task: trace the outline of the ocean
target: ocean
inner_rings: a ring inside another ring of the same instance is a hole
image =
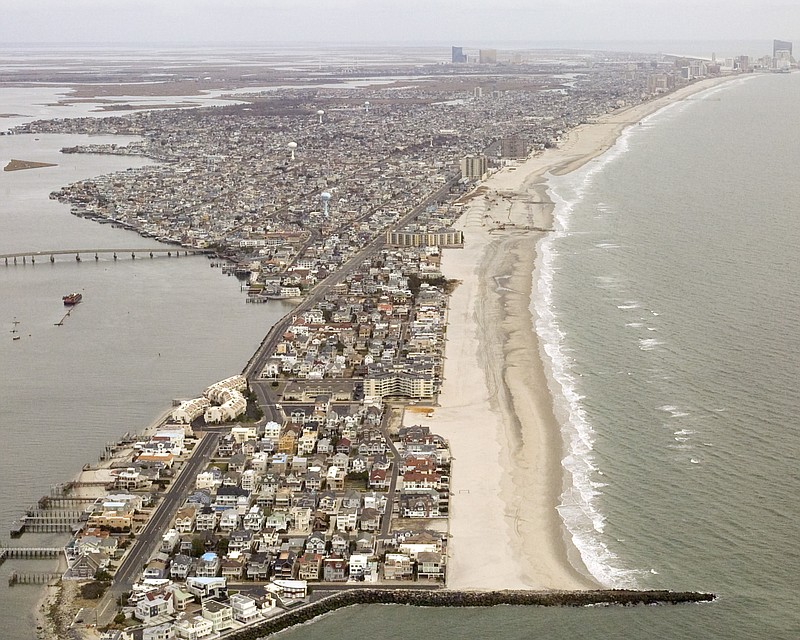
[[[286,640],[337,638],[405,638],[416,628],[437,639],[476,638],[798,638],[800,629],[795,590],[800,562],[797,550],[800,430],[795,419],[800,346],[800,266],[795,258],[799,235],[800,186],[794,174],[800,162],[800,130],[792,125],[800,100],[800,74],[752,76],[691,97],[630,127],[613,149],[572,175],[550,179],[558,229],[539,244],[539,273],[532,304],[565,440],[565,465],[570,477],[560,510],[588,568],[606,586],[706,590],[720,594],[716,603],[680,607],[440,610],[380,606],[345,610],[284,634]]]
[[[800,633],[795,587],[800,568],[797,550],[800,431],[795,420],[800,344],[800,267],[795,259],[800,188],[795,176],[800,150],[800,130],[792,126],[800,94],[800,74],[749,77],[691,97],[632,126],[613,149],[572,175],[551,179],[558,229],[539,244],[539,269],[531,301],[564,433],[568,475],[561,512],[584,561],[597,578],[610,586],[709,590],[720,594],[715,604],[670,607],[550,609],[515,608],[452,610],[381,606],[349,608],[282,634],[286,640],[337,638],[405,639],[417,633],[444,640],[463,638],[796,638]],[[109,263],[61,263],[0,269],[0,291],[3,315],[17,316],[30,342],[1,342],[0,361],[5,372],[0,410],[4,430],[2,524],[98,453],[105,441],[148,424],[175,396],[196,393],[205,383],[241,367],[273,318],[267,305],[245,305],[236,285],[200,258]],[[36,223],[41,234],[63,229],[93,242],[131,242],[138,237],[77,219],[40,195],[66,182],[61,175],[26,201],[31,217],[14,223],[24,238]],[[63,327],[50,327],[63,292],[85,288],[86,300]],[[0,568],[0,611],[26,606],[35,588],[3,586],[8,566]],[[8,619],[4,638],[32,639],[31,627]],[[85,157],[80,161],[106,163],[114,159]],[[45,177],[44,169],[24,173]]]

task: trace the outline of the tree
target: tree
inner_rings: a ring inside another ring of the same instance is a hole
[[[203,540],[199,537],[194,537],[191,542],[191,557],[200,557],[205,552],[205,548]]]
[[[114,620],[114,624],[120,626],[125,625],[125,623],[127,619],[126,615],[122,612],[120,612],[115,616]]]
[[[102,569],[98,569],[95,574],[94,577],[95,580],[101,582],[109,582],[112,580],[112,576],[106,570]]]
[[[96,581],[92,581],[81,586],[80,591],[81,597],[88,600],[96,599],[100,599],[106,591],[107,584]]]

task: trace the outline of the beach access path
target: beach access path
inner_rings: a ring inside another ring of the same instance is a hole
[[[547,194],[547,174],[561,175],[574,171],[612,147],[624,129],[661,108],[730,79],[726,77],[697,82],[643,104],[614,112],[571,130],[559,147],[547,150],[492,175],[474,191],[458,224],[465,237],[465,249],[444,251],[441,269],[446,277],[461,282],[450,299],[443,387],[438,406],[426,416],[407,413],[406,424],[422,423],[449,440],[452,456],[448,587],[459,589],[589,589],[601,586],[589,574],[556,509],[568,480],[561,463],[565,450],[534,327],[531,303],[537,243],[552,226],[553,205]]]

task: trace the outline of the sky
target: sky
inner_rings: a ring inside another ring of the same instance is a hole
[[[470,44],[516,43],[532,47],[546,42],[693,41],[742,41],[784,39],[800,36],[800,2],[796,0],[255,0],[0,0],[0,46],[18,43],[121,43],[166,44],[217,43],[315,43]]]

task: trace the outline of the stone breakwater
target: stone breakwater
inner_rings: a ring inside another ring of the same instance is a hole
[[[450,591],[360,589],[339,592],[318,601],[281,614],[245,630],[226,636],[226,640],[256,640],[309,621],[320,616],[348,606],[374,604],[394,604],[427,607],[488,607],[501,605],[522,606],[570,606],[574,607],[604,605],[654,605],[710,602],[715,599],[715,594],[695,592],[677,592],[662,590],[641,591],[629,590],[557,591],[532,592],[528,591]]]

